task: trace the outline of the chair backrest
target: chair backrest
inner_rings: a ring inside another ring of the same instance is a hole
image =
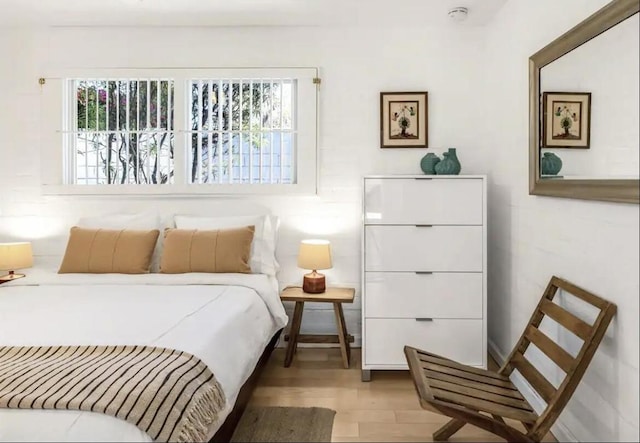
[[[538,441],[547,433],[566,405],[581,380],[605,333],[608,326],[616,312],[617,306],[565,280],[553,276],[550,281],[525,330],[509,357],[499,372],[508,376],[516,369],[546,402],[547,406],[534,425],[528,429],[528,435]],[[573,333],[584,342],[575,358],[538,328],[546,315]],[[524,355],[528,347],[532,343],[561,368],[565,375],[557,389],[530,363]],[[591,325],[571,313],[552,301],[559,289],[568,292],[599,310],[597,317]]]

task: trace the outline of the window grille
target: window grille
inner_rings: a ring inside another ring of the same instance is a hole
[[[73,183],[90,185],[103,184],[165,184],[174,182],[174,125],[173,121],[174,80],[145,78],[141,79],[70,79],[75,102],[73,120],[74,124],[67,136],[73,153],[70,160],[74,162],[73,173]]]
[[[292,79],[227,79],[196,79],[189,82],[191,97],[189,167],[188,175],[190,183],[265,184],[295,184],[295,146],[296,140],[294,104],[296,89],[296,81]]]

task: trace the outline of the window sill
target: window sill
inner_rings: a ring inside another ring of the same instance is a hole
[[[283,185],[275,185],[245,184],[241,185],[219,184],[211,185],[197,184],[195,185],[42,185],[42,194],[49,196],[119,196],[192,197],[217,195],[226,196],[285,195],[301,195],[312,196],[317,194],[315,186],[307,186],[299,184]]]

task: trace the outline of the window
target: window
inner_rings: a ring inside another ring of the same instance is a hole
[[[72,184],[96,185],[101,184],[165,184],[174,182],[174,138],[173,109],[174,85],[173,80],[149,79],[79,79],[69,80],[73,95],[71,129],[66,133],[71,153],[70,178]]]
[[[316,192],[316,84],[317,70],[312,68],[278,69],[168,69],[92,71],[87,76],[76,72],[62,80],[63,106],[57,105],[61,112],[62,130],[56,130],[58,140],[62,132],[63,149],[59,158],[60,168],[53,168],[45,182],[54,193],[227,193]],[[45,88],[56,89],[48,80]],[[53,159],[53,152],[44,154]]]
[[[189,183],[237,183],[290,184],[295,182],[294,155],[295,149],[294,104],[296,81],[291,79],[283,80],[231,80],[200,79],[190,81],[191,95],[191,135],[190,140]]]

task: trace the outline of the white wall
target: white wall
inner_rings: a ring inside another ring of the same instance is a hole
[[[618,304],[618,313],[580,386],[559,420],[559,438],[576,438],[580,441],[638,441],[639,293],[639,209],[637,205],[615,204],[530,196],[528,190],[528,57],[608,2],[604,0],[575,0],[559,2],[555,0],[510,0],[489,28],[484,91],[487,105],[484,111],[486,130],[479,138],[493,149],[488,173],[490,178],[489,241],[489,338],[497,355],[506,355],[518,339],[550,276],[556,274]]]
[[[360,337],[360,232],[362,175],[370,173],[420,173],[419,161],[427,151],[379,149],[379,91],[429,90],[429,142],[436,153],[457,146],[464,173],[482,172],[474,165],[483,154],[477,144],[475,123],[480,103],[477,95],[479,80],[477,73],[483,51],[483,29],[458,27],[377,29],[364,27],[356,28],[130,28],[104,28],[0,29],[0,149],[0,241],[16,238],[33,239],[36,255],[62,254],[64,245],[64,233],[81,215],[156,210],[162,213],[204,213],[213,211],[214,198],[137,198],[133,199],[41,196],[40,173],[45,166],[39,162],[40,90],[37,77],[68,67],[316,66],[321,69],[319,163],[319,195],[312,197],[267,197],[254,200],[282,218],[282,226],[277,255],[282,267],[279,277],[282,284],[300,283],[304,270],[297,268],[295,262],[299,240],[309,237],[323,237],[331,240],[335,268],[326,272],[328,284],[358,287],[356,302],[345,314],[350,332]],[[333,311],[323,306],[309,306],[303,322],[303,330],[327,332],[334,329]]]
[[[640,118],[639,86],[640,56],[640,20],[637,14],[541,69],[540,78],[540,91],[582,91],[591,93],[591,136],[589,149],[551,149],[544,152],[555,152],[563,161],[561,176],[638,178],[640,170],[640,134],[638,122]]]

